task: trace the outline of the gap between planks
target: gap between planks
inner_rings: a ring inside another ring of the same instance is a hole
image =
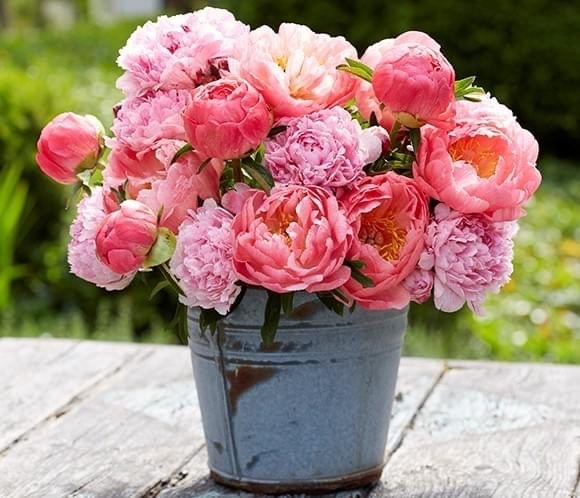
[[[18,444],[25,441],[36,431],[42,428],[53,421],[60,418],[68,413],[85,400],[102,384],[114,377],[131,364],[136,361],[144,359],[153,354],[153,350],[148,351],[136,350],[125,362],[107,372],[85,388],[75,394],[65,403],[59,407],[51,414],[46,417],[27,430],[3,448],[0,448],[0,460],[13,448]],[[80,340],[57,356],[60,357],[69,353],[80,344]]]

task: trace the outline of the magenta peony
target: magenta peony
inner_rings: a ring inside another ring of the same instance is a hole
[[[42,171],[53,180],[63,184],[71,184],[78,181],[77,174],[84,170],[93,168],[97,162],[103,147],[104,128],[98,119],[90,115],[82,116],[68,112],[57,116],[43,128],[37,144],[38,151],[36,157],[36,161]]]
[[[157,215],[145,205],[135,200],[126,200],[120,204],[119,210],[112,212],[105,217],[96,237],[96,251],[99,258],[104,264],[116,273],[129,273],[137,270],[141,267],[157,238]]]
[[[192,99],[183,116],[187,137],[193,148],[207,157],[223,159],[231,159],[238,158],[256,148],[267,136],[272,124],[272,116],[269,109],[260,93],[245,81],[230,79],[221,79],[198,88],[194,93]]]
[[[233,239],[232,227],[233,215],[217,205],[214,200],[206,200],[203,206],[196,212],[191,212],[179,228],[179,234],[174,255],[170,261],[170,267],[186,296],[180,296],[181,302],[189,306],[200,306],[206,309],[213,308],[224,316],[230,309],[241,289],[236,283],[238,279],[233,267]]]
[[[117,63],[127,72],[117,81],[117,86],[129,97],[139,96],[152,90],[179,88],[191,89],[219,78],[219,69],[228,67],[228,59],[237,52],[236,45],[245,46],[249,33],[249,28],[235,19],[231,13],[225,10],[208,7],[193,13],[168,17],[162,16],[155,22],[149,22],[135,31],[121,50]]]
[[[428,123],[441,128],[452,127],[455,74],[453,68],[439,50],[439,46],[425,33],[409,32],[397,38],[390,49],[384,50],[373,74],[372,85],[377,99],[407,128],[416,128]]]
[[[350,221],[355,227],[355,238],[346,259],[361,261],[365,265],[361,272],[373,281],[374,286],[366,288],[352,277],[342,288],[346,294],[362,306],[369,309],[401,309],[409,303],[410,293],[401,283],[414,269],[424,246],[423,236],[428,222],[428,207],[427,200],[411,179],[390,172],[386,174],[364,178],[340,196],[340,200],[346,211]]]
[[[513,238],[517,230],[517,224],[513,222],[494,222],[484,215],[467,215],[454,211],[444,204],[437,204],[434,217],[426,232],[426,250],[420,259],[419,266],[422,270],[435,272],[434,287],[435,306],[442,311],[451,312],[459,310],[466,302],[471,310],[478,314],[483,314],[482,304],[486,294],[490,292],[498,292],[501,286],[508,282],[513,269],[512,265],[513,251]]]
[[[346,57],[356,59],[357,55],[354,47],[342,37],[332,37],[326,34],[317,34],[305,26],[294,24],[282,23],[277,34],[268,26],[263,26],[250,33],[250,44],[240,65],[241,75],[263,94],[267,102],[273,110],[275,119],[301,116],[321,109],[343,104],[353,97],[356,83],[355,77],[344,72],[337,70],[336,66],[344,63]]]
[[[286,130],[276,135],[266,142],[265,162],[275,181],[282,184],[315,185],[326,187],[338,187],[347,185],[363,175],[363,166],[376,160],[382,151],[381,137],[372,129],[362,130],[360,124],[343,108],[335,107],[331,109],[319,111],[303,117],[285,120],[278,123],[286,126]]]
[[[96,250],[96,235],[108,213],[104,192],[102,188],[96,188],[91,195],[83,198],[78,205],[76,217],[70,228],[71,239],[68,246],[68,260],[71,272],[77,276],[100,287],[110,290],[120,290],[128,286],[135,274],[134,270],[127,273],[116,273],[103,264],[97,257]]]
[[[425,128],[417,160],[413,168],[413,174],[422,190],[428,195],[463,213],[484,213],[499,221],[515,220],[526,213],[521,207],[537,189],[542,178],[536,167],[538,144],[531,134],[520,126],[509,109],[488,97],[479,102],[457,102],[456,127],[448,133],[432,128]]]
[[[339,207],[336,198],[323,189],[316,187],[289,186],[275,188],[269,197],[261,190],[248,199],[234,221],[233,228],[235,238],[234,253],[234,267],[240,279],[249,284],[256,285],[281,293],[302,290],[310,292],[326,291],[339,287],[349,279],[350,271],[343,263],[352,239],[352,230],[345,215]]]

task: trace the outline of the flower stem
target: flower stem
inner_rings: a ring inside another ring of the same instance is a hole
[[[236,183],[240,183],[243,181],[242,177],[241,164],[241,160],[239,159],[235,159],[231,161],[231,162],[233,170],[233,174],[234,182]]]

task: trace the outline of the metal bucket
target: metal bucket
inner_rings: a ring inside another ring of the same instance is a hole
[[[189,311],[189,340],[208,453],[211,477],[218,482],[240,489],[259,493],[318,492],[360,487],[378,481],[382,472],[387,434],[408,310],[368,311],[359,308],[341,317],[327,310],[313,294],[296,293],[294,312],[282,317],[274,345],[263,348],[260,333],[266,299],[265,291],[249,289],[239,307],[231,314],[213,337],[208,333],[201,337],[198,320],[199,309]]]

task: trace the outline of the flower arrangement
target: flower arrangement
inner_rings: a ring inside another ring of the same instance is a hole
[[[262,332],[264,341],[272,342],[281,313],[291,310],[294,291],[314,292],[327,307],[340,314],[356,305],[373,310],[403,308],[411,301],[424,303],[432,294],[436,308],[452,313],[466,304],[480,314],[486,293],[499,291],[512,274],[513,238],[525,204],[542,181],[536,166],[538,146],[531,133],[521,127],[510,110],[474,84],[474,77],[459,80],[437,43],[425,33],[409,32],[369,47],[359,60],[355,48],[344,38],[315,33],[305,26],[283,23],[277,32],[265,26],[252,30],[223,9],[207,8],[190,14],[159,18],[135,30],[117,60],[124,73],[117,82],[125,97],[115,109],[111,137],[94,117],[64,113],[48,124],[39,138],[37,161],[43,172],[62,184],[75,184],[79,202],[68,251],[71,272],[107,290],[125,289],[139,271],[161,271],[182,305],[202,307],[201,326],[214,331],[219,320],[233,311],[248,287],[261,287],[269,293]]]

